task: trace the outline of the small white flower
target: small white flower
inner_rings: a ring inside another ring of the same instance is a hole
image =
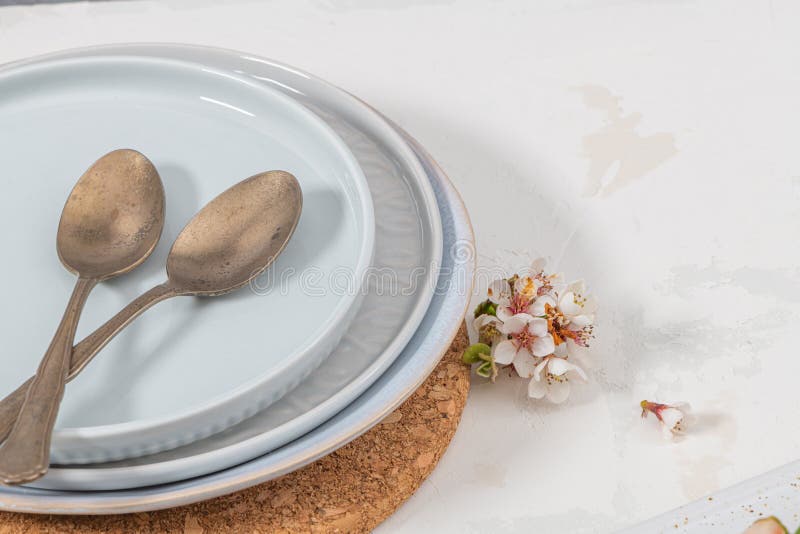
[[[662,435],[666,440],[672,440],[674,436],[683,434],[687,427],[690,421],[690,405],[684,402],[676,403],[671,405],[652,402],[644,400],[640,403],[642,410],[642,418],[647,417],[648,413],[653,413],[659,421],[661,425]]]
[[[568,354],[574,356],[580,356],[592,337],[594,317],[597,305],[596,300],[591,295],[585,296],[585,285],[581,280],[562,287],[561,293],[555,291],[537,297],[531,308],[532,315],[546,318],[556,345],[566,344]]]
[[[576,381],[587,382],[587,377],[583,369],[563,358],[553,355],[549,355],[542,359],[535,367],[532,374],[533,378],[529,383],[528,392],[529,397],[539,399],[545,397],[553,403],[560,403],[568,398],[570,391],[570,381]]]
[[[520,376],[531,376],[531,369],[535,362],[535,358],[552,354],[555,347],[553,339],[549,333],[546,320],[534,317],[528,314],[521,313],[513,316],[503,322],[501,331],[509,337],[493,346],[493,356],[497,364],[503,365],[514,364],[515,369]]]
[[[574,330],[579,330],[594,323],[594,316],[597,306],[596,299],[591,295],[586,295],[585,283],[580,280],[565,286],[561,292],[555,291],[539,296],[534,303],[532,309],[532,316],[543,316],[547,314],[549,308],[555,309],[564,318],[564,325]]]
[[[496,303],[497,307],[497,316],[500,320],[504,321],[514,315],[522,313],[530,313],[531,307],[538,291],[539,283],[534,278],[527,276],[520,277],[516,276],[511,279],[497,280],[491,284],[487,291],[490,300]]]
[[[562,293],[567,284],[565,283],[563,274],[559,273],[545,274],[545,268],[547,262],[545,258],[538,258],[532,262],[530,269],[531,275],[538,283],[537,295],[539,296],[547,294]]]

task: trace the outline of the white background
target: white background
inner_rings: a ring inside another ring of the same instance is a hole
[[[0,8],[0,62],[75,46],[132,41],[168,41],[216,45],[268,56],[312,72],[364,98],[416,136],[441,163],[463,195],[476,229],[481,267],[518,267],[536,255],[546,255],[569,276],[584,276],[602,302],[588,385],[576,389],[566,404],[555,407],[526,399],[524,380],[501,379],[493,385],[475,381],[460,428],[445,458],[417,494],[380,528],[379,532],[609,532],[800,457],[800,435],[796,396],[800,359],[796,338],[800,292],[800,102],[800,5],[789,0],[640,2],[619,0],[541,2],[363,1],[189,1],[68,4]],[[643,398],[665,402],[684,400],[693,403],[700,419],[681,443],[663,443],[654,420],[640,421],[637,403]]]

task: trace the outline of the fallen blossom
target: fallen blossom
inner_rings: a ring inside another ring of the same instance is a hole
[[[643,400],[640,404],[642,411],[642,417],[646,418],[650,413],[654,414],[661,425],[662,435],[666,440],[672,440],[676,435],[680,435],[684,433],[687,427],[689,421],[690,407],[689,403],[664,404]]]

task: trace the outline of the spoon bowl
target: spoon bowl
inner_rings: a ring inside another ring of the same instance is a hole
[[[170,286],[182,295],[211,296],[227,293],[243,286],[266,269],[284,248],[297,225],[302,207],[302,193],[298,182],[294,176],[285,171],[269,171],[251,177],[226,190],[205,206],[183,229],[172,246],[167,261],[167,270]]]
[[[81,177],[71,192],[62,212],[57,235],[57,250],[59,257],[66,268],[81,277],[102,280],[130,271],[144,261],[154,249],[161,235],[165,213],[165,194],[159,175],[153,164],[142,154],[134,150],[120,149],[108,153],[92,165]]]

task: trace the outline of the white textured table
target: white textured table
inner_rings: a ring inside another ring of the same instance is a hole
[[[299,66],[354,92],[393,118],[426,145],[458,185],[472,214],[483,267],[518,263],[514,253],[549,255],[566,273],[586,277],[602,301],[591,382],[558,408],[526,400],[524,383],[476,384],[452,447],[426,485],[380,529],[384,532],[607,532],[633,523],[800,457],[800,434],[795,396],[800,368],[797,340],[800,294],[800,131],[800,6],[793,1],[668,3],[573,0],[537,6],[525,0],[507,2],[385,1],[221,2],[219,1],[81,3],[0,8],[0,62],[75,46],[128,41],[190,42],[246,50]],[[639,421],[638,400],[689,400],[700,412],[700,422],[681,443],[663,443],[653,421]]]

